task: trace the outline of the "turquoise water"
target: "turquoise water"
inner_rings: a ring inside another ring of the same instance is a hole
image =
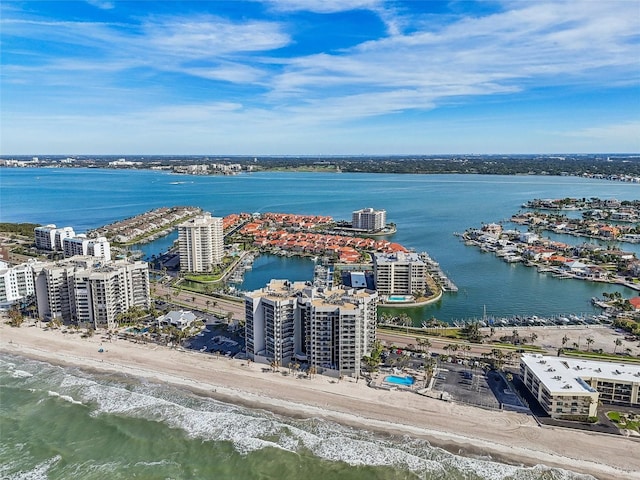
[[[387,297],[387,301],[392,302],[404,302],[412,300],[414,298],[411,296],[392,295]]]
[[[3,390],[0,411],[0,479],[13,480],[194,479],[238,480],[251,479],[372,480],[381,479],[468,480],[566,480],[591,478],[545,467],[525,468],[479,459],[461,457],[407,436],[381,436],[318,419],[291,419],[198,396],[169,386],[140,381],[123,376],[90,373],[0,354],[0,384]]]
[[[388,220],[396,223],[398,231],[391,239],[419,252],[428,251],[459,288],[458,294],[445,294],[441,301],[424,307],[406,309],[417,325],[432,316],[445,321],[482,316],[485,311],[488,316],[581,314],[597,312],[590,303],[591,297],[618,291],[628,298],[638,293],[622,287],[554,278],[518,264],[508,264],[459,241],[453,234],[482,223],[508,219],[525,201],[536,198],[587,197],[639,199],[640,187],[634,184],[570,177],[524,176],[343,174],[269,172],[230,176],[180,176],[181,184],[174,184],[176,176],[158,171],[83,169],[0,169],[2,193],[0,221],[22,221],[71,225],[79,232],[162,206],[195,205],[220,216],[236,212],[285,212],[330,215],[337,219],[349,219],[353,210],[367,206],[386,209]],[[304,280],[314,267],[309,260],[284,257],[260,257],[239,288],[250,290],[263,287],[269,279],[291,275]],[[142,247],[147,255],[165,251],[172,242],[172,238]],[[553,236],[570,244],[578,244],[584,240],[566,236]],[[622,244],[623,249],[640,253],[640,245]]]
[[[398,385],[409,386],[413,385],[415,383],[415,379],[413,377],[409,376],[404,377],[400,376],[393,375],[389,375],[384,377],[384,381],[388,383],[396,384]]]

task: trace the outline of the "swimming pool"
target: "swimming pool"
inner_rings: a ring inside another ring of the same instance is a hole
[[[409,295],[391,295],[386,298],[387,302],[394,303],[411,302],[414,300],[413,296]]]
[[[145,333],[149,331],[149,327],[144,327],[143,329],[139,329],[135,327],[129,327],[125,329],[124,332],[132,334],[138,334]]]
[[[409,376],[404,377],[395,375],[389,375],[385,377],[384,378],[384,382],[390,383],[398,385],[409,386],[413,385],[415,383],[415,379],[413,377]]]

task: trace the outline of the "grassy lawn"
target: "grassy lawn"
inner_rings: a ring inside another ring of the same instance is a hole
[[[201,275],[185,275],[184,279],[194,282],[216,282],[221,280],[222,274],[203,274]]]
[[[588,359],[610,361],[632,363],[636,364],[640,363],[640,358],[631,356],[614,355],[606,353],[589,352],[581,351],[571,350],[565,349],[567,350],[563,350],[563,356],[576,357]]]
[[[640,416],[636,415],[632,417],[628,415],[622,414],[616,411],[607,412],[607,417],[612,421],[617,424],[619,428],[624,429],[634,430],[640,432]]]

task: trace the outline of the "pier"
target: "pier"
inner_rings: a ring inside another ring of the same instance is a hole
[[[426,263],[427,267],[427,272],[433,277],[437,284],[441,287],[443,291],[448,292],[457,292],[458,288],[445,274],[440,267],[439,263],[434,260],[429,256],[427,252],[423,252],[419,254],[420,259]]]

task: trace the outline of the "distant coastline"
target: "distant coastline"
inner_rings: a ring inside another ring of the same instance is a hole
[[[311,156],[257,156],[149,155],[129,155],[124,158],[120,155],[80,155],[71,157],[62,155],[41,155],[36,157],[27,155],[5,155],[0,158],[0,167],[101,168],[126,169],[153,169],[185,174],[206,175],[210,174],[231,175],[243,172],[268,171],[284,171],[338,173],[478,174],[483,175],[520,175],[575,176],[627,182],[640,183],[640,153],[611,153],[607,154],[567,154],[455,155],[413,155]]]

